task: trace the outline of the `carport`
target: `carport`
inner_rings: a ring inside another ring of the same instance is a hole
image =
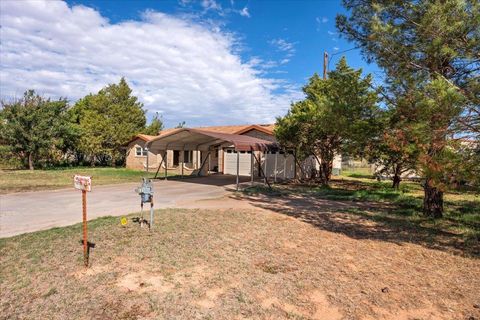
[[[250,161],[251,167],[250,174],[252,184],[254,180],[254,162],[258,162],[260,172],[263,173],[261,168],[260,161],[255,154],[255,152],[265,152],[269,150],[274,150],[278,148],[276,143],[261,139],[245,135],[241,135],[221,133],[197,129],[183,128],[153,139],[145,144],[149,151],[157,153],[163,153],[162,160],[155,175],[156,178],[162,165],[167,159],[167,150],[182,151],[200,151],[200,157],[202,158],[202,153],[206,153],[205,157],[200,159],[201,165],[197,170],[196,174],[200,176],[205,167],[210,160],[211,153],[216,148],[233,148],[237,154],[236,161],[236,188],[239,189],[239,174],[240,152],[248,152],[252,155]],[[167,177],[167,167],[165,164],[165,180]],[[268,181],[265,177],[264,181],[268,184]],[[148,157],[147,159],[147,168],[148,166]]]

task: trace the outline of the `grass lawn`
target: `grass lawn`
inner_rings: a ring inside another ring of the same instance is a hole
[[[123,168],[101,167],[103,168],[77,167],[75,168],[61,168],[46,170],[0,170],[0,194],[15,192],[33,191],[55,189],[70,187],[73,185],[73,175],[77,174],[92,176],[94,185],[101,185],[122,183],[131,182],[139,182],[142,177],[146,177],[146,172],[142,171]],[[153,177],[155,173],[150,172],[148,176]]]
[[[329,319],[478,319],[480,315],[478,289],[480,285],[480,259],[429,248],[413,241],[407,241],[398,233],[389,231],[385,227],[338,210],[327,212],[324,206],[321,210],[326,220],[324,226],[275,212],[256,209],[248,210],[161,210],[156,212],[154,230],[150,232],[132,221],[132,215],[126,227],[121,226],[119,217],[100,218],[89,223],[89,240],[97,244],[90,254],[91,267],[83,268],[80,224],[17,236],[0,240],[0,319]],[[379,232],[391,232],[391,239],[361,237],[363,232],[368,232],[377,227]]]

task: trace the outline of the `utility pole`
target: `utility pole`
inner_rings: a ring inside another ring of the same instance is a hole
[[[323,67],[323,79],[325,80],[327,77],[327,72],[328,58],[328,54],[325,50],[324,54]]]

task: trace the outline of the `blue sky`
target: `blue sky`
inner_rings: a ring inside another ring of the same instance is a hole
[[[211,0],[189,1],[120,1],[16,2],[6,0],[1,3],[0,89],[2,97],[19,96],[26,88],[33,88],[47,96],[65,96],[73,103],[77,99],[125,76],[135,93],[144,104],[150,118],[156,111],[161,114],[168,127],[186,120],[187,126],[273,122],[276,117],[285,113],[291,102],[302,98],[301,87],[314,72],[322,72],[323,51],[330,52],[332,69],[341,56],[340,52],[353,48],[353,44],[339,37],[335,27],[335,15],[344,11],[339,1],[243,1],[237,0],[217,1]],[[377,66],[365,64],[358,49],[344,53],[350,65],[379,75]]]

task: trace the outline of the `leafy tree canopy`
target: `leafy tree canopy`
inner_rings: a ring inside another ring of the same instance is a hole
[[[143,104],[139,102],[137,98],[131,95],[132,91],[123,77],[118,84],[111,84],[102,89],[96,94],[90,94],[79,100],[71,110],[72,117],[79,126],[82,134],[80,139],[79,150],[89,157],[93,165],[96,160],[104,160],[109,157],[113,165],[121,157],[121,151],[124,143],[128,141],[131,137],[143,131],[146,123],[145,112],[143,109]]]
[[[373,138],[379,127],[377,121],[380,111],[377,105],[377,93],[371,89],[371,75],[362,78],[362,70],[354,70],[347,65],[346,59],[342,58],[338,63],[335,70],[328,73],[328,79],[322,79],[315,73],[303,90],[306,96],[304,100],[293,104],[286,116],[278,118],[275,133],[277,138],[285,147],[297,149],[297,153],[300,157],[315,156],[321,164],[320,179],[322,183],[329,183],[334,155],[347,151],[351,154],[362,154],[369,140]]]
[[[455,161],[456,153],[452,152],[460,135],[478,138],[480,94],[480,7],[479,1],[457,0],[435,1],[390,1],[344,0],[343,4],[350,14],[337,16],[337,27],[344,36],[353,41],[360,47],[367,60],[374,61],[383,68],[387,76],[384,97],[399,110],[398,114],[409,115],[404,122],[403,135],[410,135],[418,154],[420,170],[424,177],[424,214],[439,218],[443,211],[443,193],[451,180],[449,169]],[[409,102],[394,105],[399,101]]]
[[[72,125],[69,120],[67,109],[68,108],[66,99],[52,100],[41,97],[32,90],[25,92],[23,98],[12,103],[2,103],[2,109],[0,112],[0,138],[5,144],[10,146],[10,150],[19,157],[25,159],[27,162],[29,169],[33,170],[35,161],[42,155],[45,159],[48,154],[56,149],[62,149],[74,139],[78,133]]]

